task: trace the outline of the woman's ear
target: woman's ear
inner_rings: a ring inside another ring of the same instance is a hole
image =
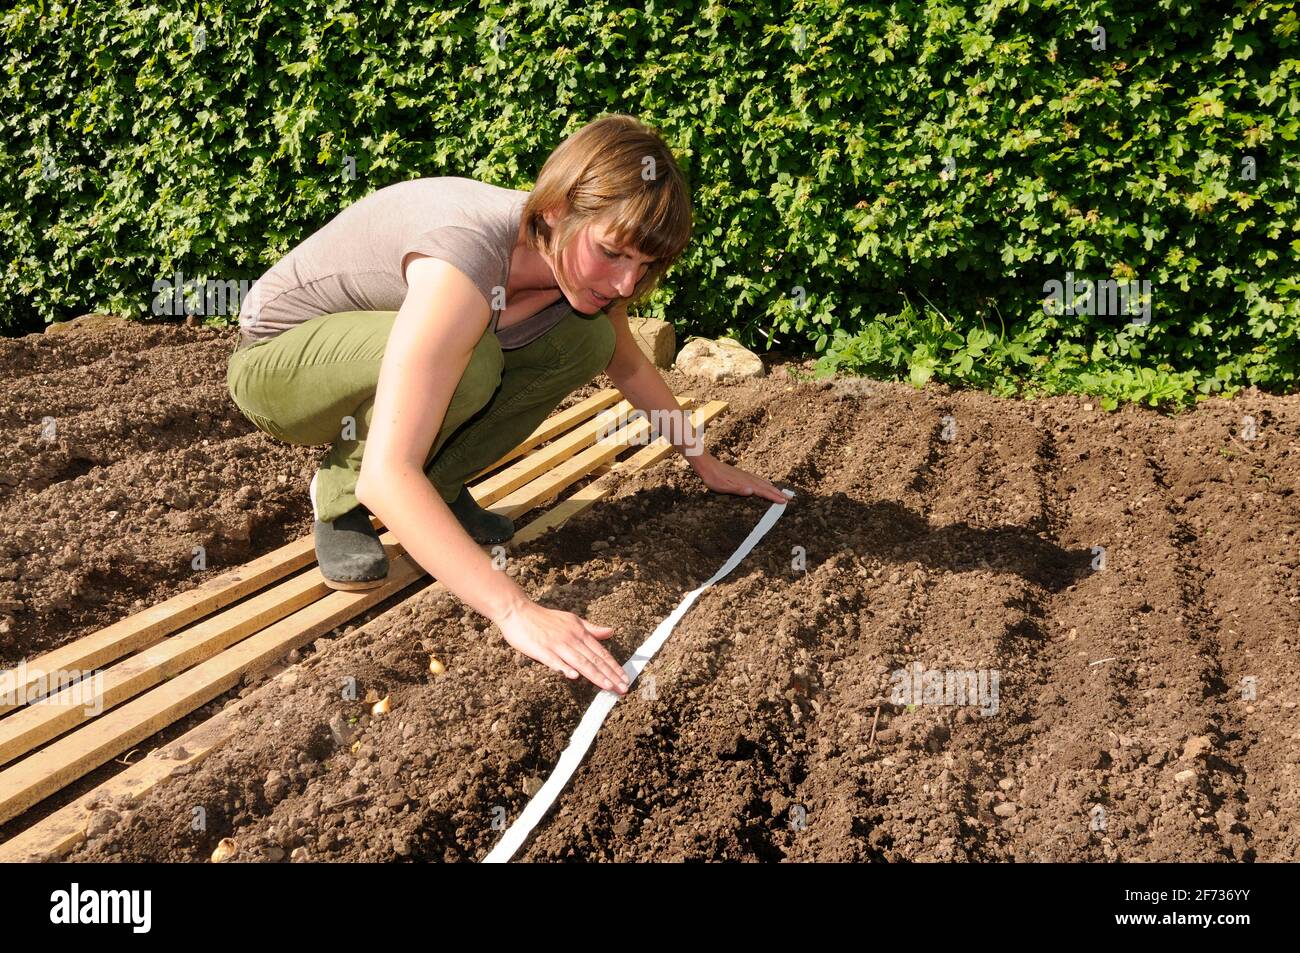
[[[544,211],[543,216],[548,225],[554,230],[560,221],[563,219],[566,212],[566,207],[561,207],[548,209]]]

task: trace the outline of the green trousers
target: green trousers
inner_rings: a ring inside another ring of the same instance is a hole
[[[264,341],[235,350],[228,363],[227,385],[235,404],[256,427],[279,440],[298,445],[332,445],[320,470],[316,491],[317,517],[329,523],[358,505],[355,490],[371,420],[380,366],[397,312],[355,311],[318,316]],[[614,329],[602,312],[589,317],[571,311],[551,330],[527,345],[503,351],[494,333],[484,330],[452,397],[439,432],[426,457],[425,472],[444,500],[452,503],[464,483],[526,439],[567,394],[589,382],[607,367],[615,347]]]

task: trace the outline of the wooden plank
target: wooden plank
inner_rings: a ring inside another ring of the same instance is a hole
[[[515,505],[517,496],[527,493],[535,503],[545,503],[554,498],[564,489],[591,471],[613,460],[624,448],[625,444],[641,439],[651,432],[650,421],[644,418],[638,418],[616,432],[615,439],[607,443],[594,445],[568,459],[561,462],[524,488],[502,498],[497,507]],[[677,398],[680,406],[691,399],[687,397]]]
[[[510,467],[474,485],[471,490],[477,503],[485,507],[573,457],[580,448],[592,444],[607,423],[599,417],[582,425],[545,448],[534,453]],[[630,412],[633,406],[627,401],[622,401],[610,410],[615,419]],[[680,397],[679,406],[689,406],[693,397]]]
[[[110,662],[155,643],[177,630],[315,562],[314,540],[310,535],[281,547],[231,571],[201,582],[198,586],[123,619],[85,637],[24,663],[21,678],[17,669],[0,672],[0,685],[7,689],[3,698],[31,699],[42,680],[49,694]],[[561,433],[621,398],[619,390],[610,387],[547,419],[525,441],[482,473],[487,472]],[[22,707],[24,703],[0,700],[0,716]],[[372,525],[381,528],[383,524],[372,516]]]
[[[214,655],[277,620],[328,594],[331,590],[315,566],[306,573],[229,610],[204,620],[193,628],[142,651],[79,684],[70,685],[0,723],[0,766],[149,688]],[[601,423],[594,422],[571,440],[566,436],[555,456],[594,437]],[[392,533],[384,533],[380,539],[396,554],[402,551]],[[491,491],[478,498],[496,499]],[[521,505],[536,502],[528,498],[518,501]],[[93,704],[85,695],[94,694]]]
[[[183,749],[188,753],[180,759],[163,759],[159,750],[0,845],[0,862],[13,862],[62,856],[84,841],[86,825],[93,813],[89,805],[122,798],[139,799],[173,774],[179,767],[200,761],[222,744],[237,730],[239,710],[257,696],[251,695],[183,735],[167,751]],[[520,529],[514,538],[521,542],[533,540],[613,491],[620,474],[649,466],[675,451],[662,437],[562,503]],[[28,778],[29,785],[10,802],[8,793],[0,814],[0,823],[27,808],[14,805],[35,803],[47,795]],[[715,400],[691,415],[697,426],[719,414],[726,404]],[[404,607],[399,604],[361,629],[376,626]],[[334,593],[347,600],[379,591],[372,590],[367,593]],[[411,560],[401,557],[413,574],[424,575]],[[8,772],[0,773],[0,790],[9,791],[3,779]],[[553,514],[562,508],[564,516],[557,520]],[[207,664],[214,665],[229,652]],[[385,599],[389,591],[387,584],[383,589]],[[432,587],[446,588],[436,581]]]
[[[625,461],[612,464],[611,473],[600,478],[549,508],[540,516],[529,524],[531,528],[535,527],[542,533],[558,527],[577,513],[587,508],[594,500],[605,496],[621,473],[645,468],[674,452],[671,444],[661,437],[648,447]],[[714,400],[691,412],[692,426],[702,427],[715,418],[727,408],[727,402]]]
[[[143,796],[183,767],[201,762],[239,731],[239,715],[260,695],[260,688],[192,728],[171,745],[150,751],[147,756],[71,802],[0,844],[0,863],[28,863],[60,858],[86,839],[86,828],[98,805]],[[185,757],[171,760],[164,755],[184,749]],[[372,621],[387,619],[388,611]]]
[[[380,588],[355,592],[334,591],[221,653],[133,700],[114,709],[0,772],[0,823],[6,822],[41,800],[235,686],[245,673],[269,664],[293,649],[304,645],[425,575],[410,559],[401,556],[392,561],[389,577]]]
[[[599,417],[582,425],[505,469],[475,483],[471,489],[479,505],[486,506],[545,472],[558,462],[568,459],[581,448],[593,442],[601,424]],[[625,400],[618,403],[613,409],[616,413],[632,406]]]
[[[98,807],[123,800],[140,798],[181,769],[199,763],[237,733],[241,726],[239,716],[279,680],[283,673],[267,685],[237,701],[195,727],[171,744],[154,750],[146,757],[11,838],[0,845],[0,863],[36,862],[62,857],[84,841],[88,823]],[[354,635],[381,621],[387,621],[394,611],[402,608],[402,602],[361,628]],[[167,756],[184,750],[185,756],[178,758]]]
[[[64,688],[0,722],[0,766],[195,664],[209,658],[251,634],[321,598],[331,591],[317,567],[237,606],[210,617],[184,631],[127,658],[81,682]]]
[[[107,663],[160,640],[168,634],[310,564],[315,560],[313,539],[307,537],[281,547],[231,571],[204,581],[197,586],[26,663],[23,677],[19,677],[17,668],[0,674],[7,687],[17,682],[19,698],[32,697],[34,688],[42,676],[93,671]],[[0,704],[0,714],[23,705],[7,702]],[[73,678],[61,678],[49,686],[51,690],[69,682]]]

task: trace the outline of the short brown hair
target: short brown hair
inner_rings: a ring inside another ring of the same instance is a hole
[[[645,299],[687,247],[694,224],[688,184],[670,150],[656,130],[627,114],[613,114],[600,117],[566,138],[547,158],[523,210],[525,241],[533,249],[544,253],[562,269],[567,284],[573,285],[562,255],[579,232],[590,223],[607,227],[615,241],[654,259],[630,296],[618,303],[634,303]],[[553,230],[544,218],[544,211],[567,207],[567,213]]]

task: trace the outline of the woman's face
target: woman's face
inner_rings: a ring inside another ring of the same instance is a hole
[[[640,254],[633,248],[617,245],[603,226],[593,223],[583,228],[563,254],[576,286],[567,288],[559,271],[555,268],[555,279],[574,310],[587,314],[593,314],[607,309],[617,299],[628,299],[655,259]]]

